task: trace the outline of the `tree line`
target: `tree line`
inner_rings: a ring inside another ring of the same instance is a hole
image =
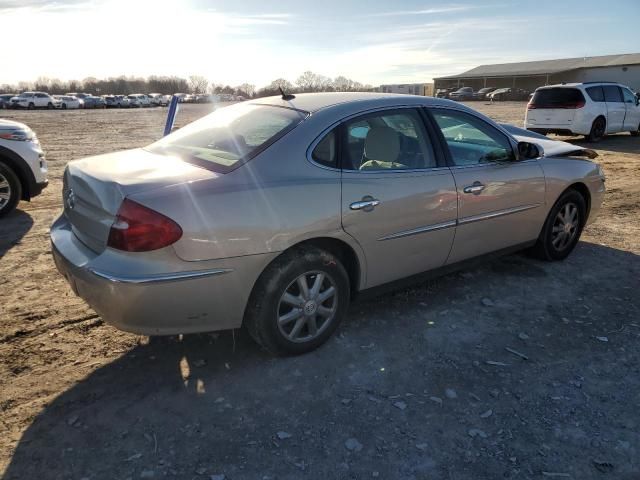
[[[332,78],[309,71],[305,71],[293,82],[283,78],[278,78],[261,88],[256,88],[255,84],[245,83],[235,86],[221,84],[210,81],[205,76],[193,75],[186,78],[174,76],[150,76],[146,78],[121,76],[104,79],[89,77],[82,80],[63,81],[56,78],[40,77],[34,82],[19,82],[15,84],[0,84],[0,93],[5,93],[29,91],[43,91],[52,94],[62,94],[70,92],[84,92],[96,95],[112,94],[153,93],[169,94],[180,93],[203,94],[231,94],[250,98],[254,98],[279,94],[281,87],[286,93],[373,91],[374,87],[350,79],[343,76]]]

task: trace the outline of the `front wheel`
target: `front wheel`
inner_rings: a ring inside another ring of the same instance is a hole
[[[276,259],[263,273],[255,286],[250,297],[245,315],[245,324],[249,332],[256,342],[275,355],[294,355],[310,352],[326,342],[336,329],[347,311],[350,295],[349,277],[340,260],[327,251],[312,247],[298,247]]]
[[[638,125],[638,127],[635,131],[631,131],[630,134],[633,136],[640,136],[640,125]]]
[[[22,194],[20,181],[13,170],[2,162],[0,160],[0,217],[4,216],[14,210],[18,203]]]
[[[532,249],[534,256],[544,260],[552,261],[565,259],[572,251],[578,242],[586,221],[586,203],[584,197],[576,190],[570,189],[561,195],[549,213],[536,244]]]

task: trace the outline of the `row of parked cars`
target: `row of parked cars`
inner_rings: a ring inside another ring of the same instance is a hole
[[[62,95],[52,95],[46,92],[30,91],[17,94],[0,94],[0,109],[20,108],[25,109],[47,108],[52,109],[105,108],[132,108],[162,106],[167,106],[170,102],[173,95],[164,95],[159,93],[120,95],[106,95],[98,96],[87,93],[69,93]],[[196,94],[176,93],[180,103],[204,103],[238,101],[246,100],[244,97],[230,94]]]
[[[489,87],[483,88],[475,92],[472,87],[462,87],[458,89],[454,88],[438,89],[435,96],[439,98],[446,98],[459,101],[484,100],[501,101],[518,101],[527,100],[531,97],[531,92],[518,88],[505,88]]]
[[[163,95],[158,93],[146,94],[114,95],[106,95],[98,96],[87,93],[69,93],[62,95],[51,95],[46,92],[32,91],[34,92],[24,92],[17,95],[13,94],[0,94],[0,108],[9,109],[27,109],[46,108],[50,109],[107,108],[111,107],[126,108],[163,106],[167,106],[171,99],[171,95]]]

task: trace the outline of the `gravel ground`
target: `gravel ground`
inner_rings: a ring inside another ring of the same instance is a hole
[[[55,271],[48,241],[48,228],[60,209],[61,174],[67,161],[89,155],[141,146],[160,136],[166,110],[138,110],[2,112],[3,117],[27,123],[38,133],[50,163],[50,188],[0,224],[0,469],[5,479],[128,479],[151,478],[206,479],[508,479],[640,479],[640,260],[640,139],[616,134],[596,145],[606,174],[608,191],[600,218],[586,230],[574,254],[563,263],[544,263],[516,254],[390,294],[356,302],[335,338],[317,352],[297,358],[275,359],[262,352],[242,331],[159,339],[126,334],[103,324]],[[477,102],[471,105],[500,121],[521,125],[525,104],[508,102],[492,105]],[[210,106],[184,106],[178,124],[200,117]]]

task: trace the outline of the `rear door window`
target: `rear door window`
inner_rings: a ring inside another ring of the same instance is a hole
[[[371,171],[436,168],[437,164],[430,140],[418,111],[411,109],[402,109],[373,113],[347,122],[344,128],[345,134],[341,149],[342,169],[349,170]]]
[[[618,86],[612,85],[608,85],[602,87],[604,91],[605,101],[612,103],[622,103],[623,101],[622,95]]]
[[[588,94],[592,101],[597,102],[605,102],[604,93],[601,86],[595,86],[593,87],[588,87],[586,90]]]

